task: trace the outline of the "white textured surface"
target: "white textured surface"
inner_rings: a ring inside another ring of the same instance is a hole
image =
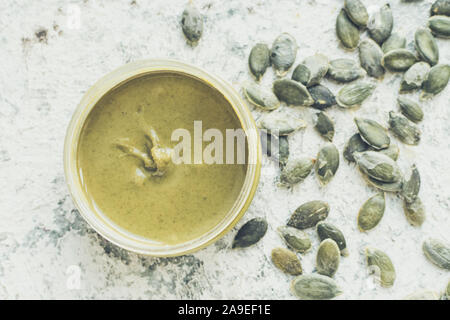
[[[385,217],[373,231],[364,234],[357,231],[356,218],[360,205],[376,191],[365,184],[353,165],[349,165],[341,156],[341,164],[336,176],[326,188],[320,188],[316,177],[312,175],[291,190],[276,188],[277,168],[266,159],[263,166],[260,186],[249,210],[238,226],[251,217],[264,216],[271,226],[261,242],[247,250],[234,251],[229,248],[236,229],[213,245],[193,255],[167,259],[149,258],[128,253],[108,243],[89,228],[74,209],[63,179],[62,151],[65,131],[72,113],[85,91],[100,77],[127,62],[147,58],[172,58],[192,63],[226,79],[238,90],[242,82],[251,79],[247,70],[247,57],[252,45],[261,41],[270,44],[280,32],[290,32],[300,45],[297,62],[318,51],[332,58],[357,56],[340,48],[335,36],[334,23],[343,1],[315,0],[281,1],[225,1],[199,0],[195,2],[205,16],[204,33],[199,45],[193,49],[186,44],[178,23],[185,1],[92,1],[21,1],[5,0],[0,3],[0,181],[0,298],[141,298],[148,299],[171,298],[240,298],[292,299],[289,289],[291,277],[281,273],[270,262],[270,249],[283,245],[274,229],[285,222],[296,207],[309,200],[324,199],[332,206],[328,220],[340,227],[347,237],[350,256],[343,259],[335,278],[345,292],[338,299],[397,299],[422,288],[442,291],[450,278],[449,272],[436,268],[425,259],[421,250],[422,240],[430,235],[450,242],[450,160],[449,139],[450,131],[450,88],[434,99],[422,104],[426,119],[419,125],[423,132],[422,141],[418,147],[406,146],[395,140],[401,147],[399,162],[403,169],[416,162],[422,176],[421,197],[427,209],[427,220],[421,228],[410,227],[404,216],[401,199],[388,193]],[[401,75],[388,73],[373,95],[358,111],[347,111],[334,107],[328,112],[336,121],[335,143],[341,152],[346,141],[356,130],[352,120],[355,115],[369,117],[386,124],[388,111],[398,108],[395,102]],[[385,289],[373,284],[367,273],[362,251],[367,244],[376,247],[390,254],[397,271],[397,279],[393,288]],[[408,4],[391,0],[395,22],[394,30],[406,36],[411,49],[415,28],[426,23],[431,0]],[[313,109],[300,108],[292,111],[304,117],[309,123],[307,130],[296,134],[290,139],[291,156],[305,155],[314,156],[324,142],[312,128]],[[301,258],[305,273],[313,272],[318,239],[312,228],[309,232],[315,248]],[[81,287],[71,291],[66,285],[73,264],[81,269]],[[438,40],[442,62],[450,63],[450,40]],[[275,77],[270,69],[262,82],[268,86]],[[48,30],[41,42],[34,33],[42,29]],[[380,5],[379,1],[363,0],[368,7]],[[324,81],[334,92],[338,85]],[[76,16],[77,9],[81,15],[78,29]]]

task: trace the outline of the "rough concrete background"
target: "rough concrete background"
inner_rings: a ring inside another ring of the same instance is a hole
[[[356,217],[361,204],[377,191],[366,185],[354,166],[343,159],[336,176],[328,186],[321,188],[314,174],[291,190],[277,188],[278,168],[265,158],[260,184],[252,205],[238,226],[254,216],[266,217],[270,225],[267,235],[256,246],[240,251],[231,250],[230,245],[236,229],[214,244],[192,255],[166,259],[150,258],[129,253],[105,241],[86,224],[75,210],[64,181],[62,155],[65,131],[74,110],[86,90],[103,75],[128,62],[148,58],[170,58],[192,63],[226,79],[238,90],[243,82],[251,79],[247,69],[247,58],[251,48],[257,42],[271,43],[281,31],[295,35],[300,47],[296,62],[316,52],[323,52],[331,58],[358,56],[342,49],[336,40],[334,23],[343,1],[315,0],[280,1],[229,1],[195,0],[205,17],[204,34],[198,46],[193,49],[186,44],[179,25],[180,16],[186,1],[99,0],[71,1],[21,1],[5,0],[0,3],[0,165],[0,299],[29,298],[57,298],[228,299],[293,299],[288,287],[292,277],[283,274],[270,263],[270,249],[283,244],[274,230],[284,223],[296,207],[309,200],[324,199],[332,206],[328,220],[339,226],[347,237],[350,256],[343,259],[335,278],[345,293],[337,299],[399,299],[412,292],[423,289],[442,291],[450,279],[449,273],[434,266],[424,258],[421,249],[422,240],[431,236],[450,241],[450,154],[448,138],[450,134],[450,89],[422,105],[426,118],[419,125],[423,133],[421,144],[413,148],[393,139],[401,147],[399,163],[404,171],[415,162],[422,176],[421,197],[427,209],[427,220],[421,228],[410,227],[404,216],[401,199],[388,193],[385,216],[375,229],[367,233],[357,231]],[[335,143],[341,152],[347,139],[356,131],[353,116],[365,116],[386,124],[388,111],[399,109],[395,102],[402,74],[387,73],[373,94],[360,109],[351,111],[333,107],[329,112],[336,122]],[[426,24],[431,0],[408,3],[391,0],[395,23],[394,30],[407,37],[409,48],[413,48],[413,35],[417,27]],[[397,272],[397,279],[393,288],[383,289],[368,275],[362,252],[368,244],[390,254]],[[304,118],[310,124],[306,130],[295,134],[290,139],[292,157],[303,155],[315,156],[324,141],[313,129],[313,109],[299,108],[289,111]],[[318,241],[315,231],[310,229],[315,249],[301,257],[305,273],[313,272]],[[450,40],[438,39],[442,62],[450,63]],[[269,86],[275,77],[270,69],[264,77],[263,84]],[[379,1],[363,0],[371,12],[380,5]],[[336,93],[339,85],[323,81]],[[261,112],[254,110],[255,119]]]

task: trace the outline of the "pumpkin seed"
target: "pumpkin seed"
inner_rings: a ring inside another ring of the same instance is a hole
[[[364,141],[358,133],[355,133],[348,141],[344,149],[343,156],[350,162],[355,162],[353,155],[354,152],[361,152],[366,151],[369,149],[369,145],[364,142]]]
[[[430,70],[430,65],[425,62],[417,62],[407,70],[403,77],[400,88],[400,92],[404,92],[411,91],[417,89],[421,87],[427,75]]]
[[[308,106],[313,105],[314,101],[310,94],[305,86],[295,81],[288,79],[282,79],[274,81],[273,86],[273,90],[278,99],[285,102],[289,105],[300,106]]]
[[[314,166],[314,160],[309,158],[300,158],[300,159],[289,161],[283,169],[280,176],[280,180],[283,185],[289,186],[298,183],[302,181],[310,174],[312,169]]]
[[[306,122],[300,119],[297,119],[287,115],[279,112],[277,113],[272,112],[272,113],[265,114],[259,119],[258,124],[260,128],[266,129],[269,133],[276,132],[282,136],[290,134],[293,132],[306,127]]]
[[[182,13],[181,22],[182,30],[185,36],[190,43],[193,44],[197,43],[201,37],[203,30],[203,18],[201,14],[198,10],[191,1],[186,7]]]
[[[392,287],[395,281],[396,275],[395,269],[389,256],[380,250],[373,248],[366,248],[365,253],[368,266],[373,274],[374,273],[378,275],[381,286],[386,287]]]
[[[302,268],[301,263],[295,253],[287,249],[283,248],[276,248],[272,250],[271,255],[272,261],[275,266],[285,273],[292,275],[302,275]]]
[[[425,209],[423,204],[420,198],[416,197],[414,201],[410,202],[404,201],[404,212],[407,219],[410,224],[414,226],[421,226],[425,220],[426,218]]]
[[[383,52],[377,43],[371,39],[367,38],[362,41],[359,46],[359,55],[360,61],[362,68],[366,71],[369,76],[376,78],[380,78],[384,75],[385,71],[382,62],[383,56]]]
[[[251,72],[255,77],[258,82],[264,74],[266,70],[270,65],[270,49],[266,44],[262,43],[257,43],[252,49],[249,56],[249,68]]]
[[[309,236],[304,232],[295,228],[287,226],[280,226],[277,230],[281,237],[290,248],[300,253],[304,253],[310,250],[312,245]]]
[[[338,93],[336,101],[339,106],[343,108],[348,108],[359,107],[363,102],[366,99],[372,94],[375,88],[375,84],[360,81],[355,83],[345,85]]]
[[[386,39],[388,39],[391,34],[393,27],[393,18],[391,9],[389,4],[386,4],[380,8],[380,10],[373,14],[368,23],[368,29],[370,37],[374,40],[381,45]]]
[[[360,36],[358,27],[350,20],[344,9],[342,9],[339,14],[336,21],[336,32],[337,36],[345,48],[353,50],[357,47],[359,42]]]
[[[384,193],[378,193],[370,198],[364,203],[359,212],[357,222],[358,220],[358,226],[361,231],[367,231],[373,229],[381,220],[384,214],[385,208],[385,197]]]
[[[390,144],[390,139],[387,134],[387,130],[382,126],[375,121],[370,119],[360,118],[356,117],[354,120],[356,124],[359,131],[360,136],[364,141],[375,149],[378,150],[387,148]]]
[[[296,228],[301,230],[313,227],[319,222],[327,218],[330,208],[327,202],[316,200],[305,203],[297,208],[291,216],[287,224],[288,226]]]
[[[340,260],[340,251],[337,244],[334,240],[328,238],[322,241],[320,245],[317,253],[316,262],[316,268],[318,273],[326,276],[333,277],[337,270],[339,266]]]
[[[413,123],[403,116],[392,111],[389,114],[389,123],[390,129],[403,143],[411,145],[415,145],[419,144],[421,137],[421,132],[417,126],[413,124]]]
[[[367,183],[380,190],[387,192],[397,192],[401,191],[403,182],[403,178],[398,181],[392,183],[388,183],[377,180],[370,177],[363,173],[363,177],[366,181]]]
[[[348,17],[352,22],[358,26],[362,27],[366,27],[368,22],[369,16],[366,8],[363,3],[359,0],[345,0],[344,4],[344,8],[346,12]]]
[[[404,300],[439,300],[439,295],[435,292],[427,290],[423,290],[425,291],[421,291],[413,293],[405,297]]]
[[[450,38],[450,17],[445,16],[441,15],[437,15],[439,16],[434,16],[430,18],[428,22],[428,26],[433,34],[434,36],[444,38]]]
[[[354,60],[348,59],[337,59],[330,61],[329,68],[327,73],[327,77],[338,82],[342,82],[344,83],[351,82],[357,79],[362,77],[366,74],[365,70],[360,67]]]
[[[402,36],[401,36],[397,33],[392,33],[390,37],[385,41],[383,42],[382,46],[382,50],[385,54],[393,50],[398,49],[404,49],[406,46],[406,38]]]
[[[374,179],[379,181],[388,183],[397,182],[402,179],[402,175],[400,170],[396,162],[389,157],[381,153],[373,151],[367,151],[363,152],[355,152],[353,155],[358,165],[362,172],[366,174],[370,177]]]
[[[411,66],[415,64],[417,59],[413,53],[406,49],[396,49],[390,51],[384,55],[382,61],[382,65],[389,70],[396,72],[400,72],[408,70]]]
[[[430,13],[432,16],[437,15],[443,15],[450,16],[450,0],[436,0],[431,7]]]
[[[397,101],[398,101],[402,114],[410,120],[414,122],[419,122],[423,120],[424,115],[422,110],[418,103],[408,98],[404,97],[398,97]]]
[[[321,241],[322,241],[329,238],[330,239],[334,240],[337,245],[339,248],[342,256],[348,256],[348,251],[345,238],[342,232],[335,226],[329,223],[322,221],[317,224],[316,229],[319,237]]]
[[[398,146],[394,144],[390,143],[389,147],[385,149],[379,150],[377,150],[377,151],[386,155],[395,161],[398,159],[399,153],[400,151]]]
[[[300,65],[295,68],[292,75],[292,79],[299,82],[308,87],[319,84],[322,79],[326,74],[328,70],[329,66],[329,62],[327,57],[322,54],[316,54],[306,58]]]
[[[333,279],[329,277],[318,274],[309,274],[307,275],[301,275],[297,277],[292,281],[291,286],[291,290],[294,295],[301,299],[310,300],[326,300],[331,299],[343,293],[341,290]]]
[[[333,139],[335,131],[334,127],[334,123],[331,119],[325,112],[322,111],[317,114],[317,118],[315,126],[316,129],[323,137],[331,142]]]
[[[255,84],[246,84],[243,88],[244,94],[248,101],[254,105],[264,110],[273,110],[278,108],[280,104],[279,100],[277,98],[272,91],[266,90],[259,86]]]
[[[248,247],[258,242],[265,234],[267,230],[268,226],[266,220],[262,218],[253,218],[245,223],[238,231],[234,239],[232,244],[232,248],[243,248]]]
[[[316,173],[319,179],[321,185],[324,186],[329,183],[334,176],[339,166],[339,154],[338,150],[334,144],[330,143],[321,148],[317,156],[317,159],[315,167]]]
[[[419,28],[415,34],[415,46],[418,53],[421,59],[433,66],[438,63],[439,59],[439,49],[435,39],[429,30],[424,28]]]
[[[415,164],[411,167],[411,172],[408,178],[409,179],[405,179],[402,189],[401,195],[406,202],[411,203],[417,198],[420,188],[421,181],[419,172]]]
[[[448,83],[450,78],[450,65],[444,64],[438,64],[430,69],[423,83],[423,91],[421,95],[421,99],[426,99],[430,98],[444,90]]]
[[[425,255],[428,260],[440,268],[450,270],[450,247],[446,244],[439,240],[434,238],[429,238],[423,242],[422,248]]]
[[[287,33],[283,33],[276,38],[272,46],[270,57],[273,66],[277,75],[282,76],[286,74],[289,69],[295,61],[297,53],[298,48],[297,43],[294,37]]]
[[[322,85],[317,85],[312,87],[308,88],[310,94],[314,102],[311,106],[311,107],[322,110],[332,106],[336,104],[336,100],[334,94],[326,87]]]

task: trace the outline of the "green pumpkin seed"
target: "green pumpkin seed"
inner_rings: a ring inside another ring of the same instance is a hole
[[[243,248],[248,247],[258,242],[265,234],[267,230],[268,226],[266,220],[261,218],[253,218],[245,223],[238,231],[234,239],[232,244],[232,248]]]
[[[292,281],[291,286],[291,290],[294,295],[301,299],[308,300],[326,300],[331,299],[343,293],[341,290],[333,279],[329,277],[317,274],[309,274],[307,275],[301,275],[297,277]]]
[[[373,196],[366,201],[361,208],[359,212],[357,220],[360,231],[367,231],[373,229],[381,220],[384,214],[385,208],[385,197],[384,193],[380,193]]]
[[[315,162],[313,159],[307,158],[300,158],[300,159],[289,161],[286,165],[282,170],[280,177],[280,182],[284,185],[289,186],[298,183],[302,181],[310,174]]]
[[[191,3],[189,3],[184,10],[182,14],[181,21],[182,30],[185,36],[190,43],[193,44],[197,43],[201,37],[203,30],[203,18],[201,14],[195,6]]]
[[[319,179],[320,185],[324,186],[329,183],[334,176],[339,166],[339,154],[338,150],[334,144],[330,143],[321,148],[317,156],[317,159],[315,167],[316,173]]]
[[[295,228],[287,226],[280,226],[277,230],[282,239],[285,241],[286,245],[297,252],[304,253],[310,250],[312,245],[309,236],[304,232]]]
[[[404,201],[404,212],[407,219],[410,224],[414,226],[421,226],[425,220],[426,218],[425,209],[423,204],[420,198],[416,197],[414,201],[410,202]]]
[[[425,291],[421,291],[413,293],[405,297],[404,300],[439,300],[439,295],[435,292],[427,290],[423,290]]]
[[[450,0],[436,0],[431,7],[430,14],[430,15],[434,16],[435,15],[443,15],[450,16]]]
[[[331,142],[333,139],[335,131],[334,127],[334,123],[332,120],[325,112],[322,111],[317,114],[317,118],[315,126],[316,130],[326,139]]]
[[[428,99],[438,94],[445,89],[449,81],[450,77],[450,65],[444,64],[438,64],[430,69],[423,83],[423,91],[420,99]]]
[[[403,185],[401,194],[403,198],[406,202],[411,203],[416,200],[417,197],[419,192],[420,188],[421,181],[419,172],[415,164],[411,167],[411,172],[408,178],[406,179],[405,180]]]
[[[353,155],[356,152],[363,152],[368,150],[370,146],[364,142],[364,141],[359,134],[360,133],[356,133],[350,138],[344,148],[343,156],[350,162],[355,162]]]
[[[361,138],[368,144],[375,149],[378,150],[387,148],[390,144],[390,139],[387,134],[387,130],[382,126],[375,121],[370,119],[360,118],[356,117],[354,120],[358,128]]]
[[[433,34],[434,36],[442,38],[450,38],[450,17],[445,16],[441,15],[437,15],[439,16],[434,16],[430,18],[428,22],[428,26]]]
[[[302,268],[301,263],[295,253],[287,249],[283,248],[276,248],[272,250],[271,255],[272,261],[275,266],[285,273],[292,275],[302,275]]]
[[[438,63],[439,59],[439,49],[437,43],[435,39],[429,30],[424,28],[419,28],[415,34],[415,46],[418,53],[421,59],[433,66]]]
[[[273,91],[280,101],[285,101],[288,105],[299,106],[308,106],[313,105],[314,101],[310,94],[305,86],[295,81],[288,79],[282,79],[274,81],[273,86]]]
[[[385,54],[393,50],[398,49],[404,49],[406,46],[406,38],[402,36],[401,36],[397,33],[392,33],[390,37],[382,44],[382,50]]]
[[[428,260],[440,268],[450,270],[450,247],[446,244],[439,240],[434,238],[429,238],[423,242],[422,248],[425,255]]]
[[[391,183],[400,181],[402,179],[402,175],[400,170],[396,162],[389,157],[381,153],[373,151],[367,151],[363,152],[355,152],[353,155],[359,167],[363,173],[374,179],[382,182]]]
[[[418,103],[408,98],[404,97],[398,97],[397,101],[398,101],[402,114],[410,120],[414,122],[419,122],[423,120],[424,115],[422,110]]]
[[[322,85],[317,85],[312,87],[308,88],[310,94],[314,102],[311,106],[311,107],[322,110],[330,107],[336,104],[336,100],[334,94],[326,87]]]
[[[351,82],[357,79],[362,77],[366,74],[365,70],[360,67],[354,60],[348,59],[335,59],[330,62],[327,77],[335,81],[344,83]]]
[[[382,62],[383,56],[383,52],[379,46],[376,42],[370,39],[364,39],[359,46],[359,55],[360,61],[362,68],[366,71],[369,76],[376,78],[380,78],[384,75],[385,71]]]
[[[396,275],[395,269],[389,256],[380,250],[373,248],[366,248],[365,252],[367,264],[373,274],[378,274],[381,286],[386,287],[392,287],[395,281]]]
[[[383,56],[382,63],[383,67],[384,67],[391,71],[398,72],[402,72],[408,70],[411,66],[415,64],[417,60],[413,53],[406,49],[396,49],[390,51]]]
[[[366,27],[368,22],[369,16],[366,8],[363,3],[359,0],[345,0],[344,4],[344,8],[347,14],[347,15],[353,23],[361,27]]]
[[[398,146],[394,144],[390,143],[389,147],[385,149],[379,150],[375,150],[386,155],[395,161],[398,159],[399,153],[400,151]]]
[[[370,37],[374,40],[380,45],[387,39],[388,39],[391,34],[393,27],[393,18],[391,9],[389,4],[385,4],[379,11],[372,15],[368,23],[368,29]]]
[[[248,101],[254,105],[264,110],[273,110],[278,108],[280,104],[279,100],[277,98],[271,90],[265,90],[261,87],[255,84],[246,84],[243,88],[244,94]]]
[[[331,239],[326,239],[321,242],[318,250],[316,258],[316,268],[318,273],[326,276],[333,277],[337,271],[340,261],[340,251],[335,241]]]
[[[277,75],[282,76],[286,74],[289,69],[295,61],[297,53],[298,48],[297,43],[294,37],[287,33],[283,33],[276,38],[272,46],[270,57],[273,66]]]
[[[249,68],[251,72],[255,77],[258,82],[264,74],[266,70],[270,65],[270,49],[266,44],[262,43],[257,43],[252,49],[249,56]]]
[[[306,127],[306,122],[300,119],[297,119],[287,115],[280,112],[275,113],[273,112],[271,113],[265,114],[259,119],[258,124],[259,127],[265,129],[270,133],[277,133],[281,136],[287,135],[293,133],[293,132]]]
[[[336,101],[339,106],[343,108],[355,108],[361,106],[364,100],[366,100],[373,92],[375,88],[375,84],[360,81],[355,83],[345,85],[338,93]]]
[[[305,203],[297,208],[288,221],[287,225],[301,230],[313,227],[319,222],[327,218],[330,208],[327,202],[316,200]]]
[[[363,173],[362,172],[364,180],[369,184],[374,187],[380,190],[387,192],[394,192],[392,193],[400,192],[402,188],[403,182],[403,178],[398,181],[390,183],[383,182],[372,178]]]
[[[356,48],[359,42],[360,36],[358,27],[350,20],[345,11],[342,9],[339,14],[336,21],[336,32],[337,36],[345,48],[352,50]]]
[[[430,70],[430,65],[425,62],[417,62],[407,70],[403,77],[400,88],[400,92],[406,92],[418,89],[423,86],[422,85],[427,76],[427,75]]]
[[[342,232],[335,226],[329,223],[322,221],[317,224],[316,229],[319,237],[321,241],[325,240],[326,239],[331,239],[335,241],[339,248],[342,256],[348,256],[348,251],[345,238]]]
[[[327,57],[321,54],[316,54],[306,58],[300,65],[295,68],[292,75],[292,79],[299,82],[308,87],[313,86],[319,84],[322,79],[326,74],[328,70],[329,66],[329,62]]]
[[[305,86],[311,78],[311,71],[307,66],[303,64],[299,64],[294,70],[291,79],[298,82]]]
[[[390,129],[403,143],[411,145],[415,145],[419,144],[421,137],[421,132],[417,126],[415,125],[405,117],[392,111],[389,114],[389,125]]]

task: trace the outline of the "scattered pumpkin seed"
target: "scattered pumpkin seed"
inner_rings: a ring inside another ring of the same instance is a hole
[[[383,192],[382,192],[373,196],[366,201],[361,208],[359,212],[357,220],[360,231],[367,231],[373,229],[381,220],[384,214],[385,208],[385,196]]]
[[[366,71],[369,76],[376,78],[380,78],[385,74],[385,70],[382,64],[383,52],[377,43],[371,39],[367,38],[362,41],[359,46],[359,55],[360,61],[362,68]]]
[[[406,46],[406,38],[402,36],[401,36],[397,33],[392,33],[390,37],[385,41],[383,42],[382,46],[382,50],[385,54],[393,50],[398,49],[404,49]]]
[[[287,79],[281,79],[279,80],[275,80],[273,84],[273,90],[278,99],[285,102],[289,105],[300,106],[308,106],[313,105],[314,101],[307,89],[304,85],[293,80]]]
[[[376,180],[383,182],[390,183],[397,182],[402,180],[402,174],[396,162],[389,157],[381,153],[373,151],[366,151],[364,152],[355,152],[353,155],[358,165],[362,172],[366,174],[370,177]]]
[[[273,66],[277,75],[282,76],[286,74],[289,69],[295,61],[297,53],[298,48],[297,43],[294,37],[287,33],[283,33],[276,38],[272,46],[270,57]]]
[[[395,281],[396,275],[395,269],[389,256],[380,250],[373,248],[366,248],[365,252],[367,264],[370,269],[372,274],[378,275],[381,286],[386,287],[392,287]]]
[[[387,39],[388,39],[391,34],[393,27],[393,17],[390,5],[386,4],[380,8],[380,10],[373,14],[369,21],[367,25],[370,37],[374,40],[380,45]]]
[[[311,78],[311,71],[305,64],[301,63],[293,71],[291,79],[300,83],[306,86],[306,85]]]
[[[358,27],[350,20],[344,9],[342,9],[337,17],[336,24],[336,32],[337,36],[345,48],[352,50],[356,48],[359,42],[360,36]]]
[[[438,63],[439,59],[439,49],[437,43],[435,39],[429,30],[424,28],[419,28],[415,34],[415,46],[418,53],[422,60],[429,63],[432,66]]]
[[[326,276],[333,277],[337,271],[340,261],[340,251],[335,241],[329,238],[323,240],[320,245],[317,253],[316,262],[316,268],[318,273]]]
[[[327,57],[322,54],[315,54],[315,55],[308,57],[304,60],[302,64],[298,65],[294,70],[292,75],[292,79],[299,82],[308,87],[319,84],[322,79],[328,71],[329,65],[329,61]]]
[[[359,0],[345,0],[344,4],[344,8],[347,14],[348,18],[355,24],[360,27],[366,27],[368,22],[369,16],[366,8],[363,3]]]
[[[291,290],[294,295],[301,299],[308,300],[326,300],[331,299],[343,293],[341,290],[333,279],[329,277],[318,274],[309,274],[307,275],[301,275],[297,277],[292,281],[291,286]]]
[[[267,230],[268,225],[265,219],[261,218],[253,218],[245,223],[238,231],[234,239],[232,244],[232,248],[243,248],[248,247],[258,242],[265,234]]]
[[[417,123],[418,122],[422,121],[424,115],[422,110],[418,103],[408,98],[399,96],[397,100],[399,104],[402,114],[410,120]]]
[[[370,83],[361,81],[354,83],[345,85],[338,93],[336,101],[339,106],[343,108],[355,108],[360,106],[363,102],[366,99],[372,94],[375,88],[375,84]]]
[[[353,155],[354,152],[363,152],[368,150],[370,146],[366,143],[364,141],[359,134],[360,133],[355,133],[348,141],[344,148],[343,154],[346,159],[350,162],[355,162]]]
[[[270,49],[266,44],[262,43],[257,43],[252,49],[249,56],[249,68],[251,72],[255,77],[258,82],[264,74],[266,70],[270,65]]]
[[[387,134],[387,130],[377,122],[373,120],[369,119],[362,118],[356,117],[354,120],[357,127],[359,131],[360,136],[366,143],[372,147],[377,150],[388,148],[390,144],[390,139]]]
[[[398,181],[392,183],[388,183],[377,180],[370,177],[363,173],[363,177],[366,181],[367,183],[380,190],[387,192],[394,192],[392,193],[400,192],[402,188],[403,180],[402,178]]]
[[[411,145],[415,145],[419,144],[421,137],[421,132],[417,126],[415,125],[405,117],[392,111],[389,114],[389,123],[390,129],[403,143]]]
[[[188,41],[192,44],[196,44],[202,36],[203,28],[203,18],[201,14],[191,1],[185,8],[182,14],[181,21],[182,30],[184,34]]]
[[[285,273],[292,275],[302,275],[302,267],[300,261],[295,253],[285,248],[276,248],[272,250],[271,255],[272,261],[275,266]]]
[[[309,236],[304,232],[295,228],[287,226],[280,226],[277,230],[282,239],[284,240],[288,247],[300,253],[304,253],[310,250],[312,245]]]
[[[443,15],[450,16],[450,0],[436,0],[431,7],[430,13],[432,16],[437,15]]]
[[[423,83],[423,91],[421,96],[421,100],[430,98],[444,90],[448,83],[450,78],[450,65],[446,64],[439,64],[432,67],[428,73]]]
[[[450,17],[442,15],[438,15],[430,18],[428,22],[428,26],[433,34],[434,36],[442,38],[450,38]]]
[[[269,133],[273,133],[273,132],[277,133],[281,136],[287,135],[293,132],[306,127],[306,122],[302,120],[291,117],[279,112],[274,112],[265,114],[259,119],[258,124],[260,128],[266,129]]]
[[[298,183],[302,181],[310,174],[312,169],[314,166],[314,160],[310,158],[300,158],[300,159],[289,161],[286,165],[282,170],[280,177],[280,182],[284,185],[289,186]]]
[[[321,241],[322,241],[329,238],[330,239],[334,240],[337,245],[339,248],[342,256],[348,256],[348,251],[345,238],[342,232],[335,226],[329,223],[322,221],[317,224],[316,229],[319,237]]]
[[[400,150],[398,146],[396,144],[390,143],[389,147],[385,149],[379,150],[377,151],[386,155],[395,161],[397,161],[399,154]]]
[[[339,166],[339,154],[338,150],[334,144],[330,143],[321,148],[317,156],[317,159],[315,167],[316,173],[319,179],[321,185],[324,186],[329,183],[334,176]]]
[[[420,188],[421,181],[419,172],[415,164],[411,167],[411,171],[409,177],[405,180],[403,185],[401,194],[403,198],[406,202],[411,203],[417,198]]]
[[[430,65],[426,62],[417,62],[407,70],[403,77],[400,88],[400,92],[406,92],[414,90],[419,89],[422,85],[427,76],[427,75],[430,70]]]
[[[365,70],[360,67],[354,60],[348,59],[336,59],[331,61],[330,62],[327,77],[335,81],[344,83],[351,82],[357,79],[362,77],[366,74]]]
[[[250,84],[245,84],[243,88],[244,94],[248,101],[254,105],[264,110],[273,110],[278,108],[280,104],[279,100],[277,98],[272,91],[264,89],[258,85],[249,83]]]
[[[423,290],[425,291],[421,291],[413,293],[405,297],[404,300],[439,300],[439,295],[435,292],[428,290]]]
[[[332,120],[325,112],[322,111],[317,114],[317,118],[315,126],[316,130],[326,139],[331,142],[333,139],[335,131],[334,127],[334,123]]]
[[[446,244],[439,240],[434,238],[429,238],[423,242],[422,248],[425,255],[428,260],[440,268],[450,270],[450,247]]]
[[[385,54],[382,59],[382,65],[386,68],[391,71],[398,72],[402,72],[408,70],[411,66],[415,64],[417,60],[415,55],[410,51],[406,49],[394,49]]]
[[[308,89],[311,96],[314,101],[314,102],[311,106],[311,107],[322,110],[330,107],[336,104],[336,99],[333,93],[326,87],[322,85],[318,85],[308,88]]]
[[[410,224],[414,226],[421,226],[425,220],[426,218],[425,209],[423,204],[420,198],[416,197],[414,201],[410,202],[404,201],[404,212],[407,219]]]
[[[287,224],[287,225],[301,230],[313,227],[319,222],[327,218],[330,208],[327,202],[317,200],[307,202],[298,207],[291,216]]]

